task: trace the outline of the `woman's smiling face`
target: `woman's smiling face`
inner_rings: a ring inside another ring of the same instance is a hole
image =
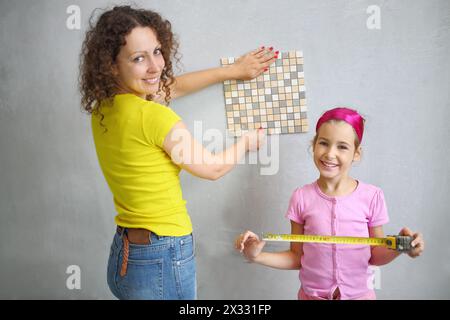
[[[347,177],[353,161],[359,161],[361,151],[360,147],[356,148],[355,143],[356,135],[352,126],[344,121],[329,121],[331,122],[326,122],[320,126],[315,143],[313,147],[314,158],[314,162],[322,178],[333,180],[338,180]]]
[[[116,78],[118,87],[118,93],[131,93],[145,99],[147,95],[155,94],[160,89],[160,78],[165,65],[164,58],[161,51],[162,49],[155,33],[150,27],[136,27],[125,37],[126,45],[122,46],[116,59],[116,63],[113,67],[113,73]]]

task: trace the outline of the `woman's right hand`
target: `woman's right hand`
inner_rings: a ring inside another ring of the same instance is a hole
[[[265,245],[265,241],[260,240],[256,234],[251,231],[246,231],[245,233],[241,234],[236,238],[235,243],[235,249],[241,252],[248,260],[253,262],[259,255],[262,251],[262,250]]]
[[[242,135],[242,139],[246,139],[245,140],[246,151],[255,151],[259,150],[260,147],[265,144],[266,140],[266,136],[264,130],[262,129],[257,129],[259,130],[254,130],[246,132]]]

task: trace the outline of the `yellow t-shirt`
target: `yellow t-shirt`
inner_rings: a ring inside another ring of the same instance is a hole
[[[110,101],[102,101],[101,112],[104,116],[102,123],[107,128],[107,132],[100,124],[100,115],[92,115],[91,123],[94,141],[100,166],[114,198],[115,207],[118,213],[115,218],[116,224],[123,227],[147,229],[159,235],[170,236],[182,236],[192,233],[192,224],[186,209],[186,202],[183,198],[179,178],[180,168],[174,163],[162,147],[165,137],[171,129],[181,118],[168,107],[143,99],[132,94],[118,94]]]

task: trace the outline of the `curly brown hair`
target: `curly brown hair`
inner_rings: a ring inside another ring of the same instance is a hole
[[[129,6],[115,6],[114,8],[101,14],[97,22],[93,24],[95,10],[91,17],[89,23],[89,29],[86,34],[81,50],[80,59],[79,89],[81,93],[82,110],[92,114],[101,114],[100,125],[104,117],[100,109],[100,101],[113,98],[117,89],[117,84],[112,73],[112,68],[121,49],[126,43],[125,37],[136,27],[150,27],[155,33],[160,43],[165,65],[161,75],[161,84],[159,90],[164,92],[165,101],[168,105],[170,100],[170,85],[175,82],[172,65],[172,57],[179,61],[177,54],[179,45],[171,29],[171,23],[163,18],[157,13],[149,10],[133,8]],[[154,99],[150,94],[146,100]]]

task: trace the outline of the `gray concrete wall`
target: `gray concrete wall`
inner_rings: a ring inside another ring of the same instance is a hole
[[[380,186],[385,192],[391,221],[384,229],[386,233],[397,233],[404,225],[424,233],[427,244],[426,253],[415,261],[404,256],[378,270],[377,296],[381,299],[406,299],[450,298],[449,204],[450,156],[448,120],[450,116],[449,82],[450,72],[450,4],[447,0],[419,1],[327,1],[207,0],[177,1],[135,1],[143,7],[156,10],[171,21],[181,43],[182,72],[218,66],[220,57],[238,56],[261,45],[272,45],[279,51],[302,50],[305,58],[304,68],[309,119],[312,127],[323,111],[332,106],[347,105],[359,109],[367,118],[363,160],[351,172],[357,179]],[[78,57],[88,19],[94,9],[118,3],[105,1],[23,1],[0,1],[0,283],[0,298],[99,299],[113,298],[106,284],[106,264],[114,228],[112,196],[100,171],[90,130],[89,117],[81,112],[77,89]],[[261,164],[243,164],[221,180],[213,182],[198,179],[186,173],[181,174],[184,196],[194,224],[194,234],[197,240],[198,294],[200,299],[295,299],[299,284],[296,271],[280,271],[246,263],[232,248],[233,238],[247,227],[255,231],[290,232],[289,222],[284,217],[290,194],[297,187],[318,178],[308,147],[313,134],[313,133],[280,136],[279,168],[275,175],[261,175]],[[196,121],[202,121],[203,130],[217,129],[225,134],[225,116],[222,86],[217,84],[199,93],[174,101],[172,106],[193,131]],[[66,285],[69,265],[78,265],[81,272],[81,289],[69,290]],[[66,25],[69,5],[77,5],[81,11],[81,29],[70,30]],[[380,7],[381,29],[369,29],[366,24],[371,15],[366,11],[371,4]],[[270,244],[267,249],[274,250],[288,248],[284,244]]]

